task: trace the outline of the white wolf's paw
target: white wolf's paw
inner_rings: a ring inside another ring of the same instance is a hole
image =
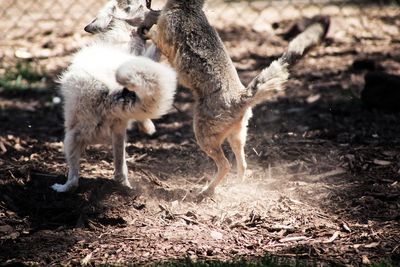
[[[127,187],[131,189],[132,189],[132,187],[130,183],[126,174],[125,175],[123,174],[119,174],[118,176],[118,174],[114,176],[114,180],[119,183],[123,186]]]
[[[156,131],[156,129],[154,123],[149,119],[147,120],[143,120],[145,121],[138,122],[138,127],[139,131],[146,134],[150,136],[154,134]]]
[[[67,183],[65,184],[59,184],[57,183],[51,186],[51,188],[57,192],[62,193],[62,192],[66,192],[70,190],[71,186],[70,187]]]
[[[120,182],[121,184],[122,185],[129,188],[130,189],[132,189],[132,187],[128,179],[126,179]]]

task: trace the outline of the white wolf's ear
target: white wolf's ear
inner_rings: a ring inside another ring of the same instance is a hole
[[[116,8],[116,2],[113,0],[107,3],[100,11],[96,17],[92,22],[85,26],[84,30],[89,33],[94,33],[101,32],[105,31],[108,27],[110,23],[113,18],[113,13],[115,12]]]

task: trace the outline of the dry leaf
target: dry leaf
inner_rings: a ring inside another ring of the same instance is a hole
[[[321,95],[319,94],[315,94],[317,95],[312,95],[308,97],[307,98],[306,100],[308,104],[311,104],[317,101],[321,98]]]
[[[386,166],[392,164],[392,162],[384,160],[382,160],[374,159],[373,163],[377,165],[384,166]]]
[[[86,266],[90,261],[92,257],[92,253],[89,253],[89,254],[85,256],[86,257],[82,259],[80,263],[81,263],[82,266]]]
[[[370,265],[371,263],[367,256],[366,255],[362,255],[362,263],[366,265]]]
[[[347,232],[351,232],[351,230],[349,226],[345,223],[343,221],[342,226]]]
[[[34,56],[31,53],[25,50],[23,50],[19,49],[15,51],[15,57],[21,59],[30,59]]]
[[[7,152],[7,150],[3,142],[1,140],[0,142],[0,146],[1,154],[3,154]]]
[[[279,242],[283,243],[286,242],[291,242],[304,240],[309,239],[305,236],[296,236],[292,237],[288,237],[280,239]]]
[[[363,247],[367,248],[373,248],[377,247],[380,243],[381,242],[375,242],[368,244]]]
[[[325,243],[331,243],[338,237],[340,233],[339,231],[335,231],[334,234],[327,240],[323,242]]]

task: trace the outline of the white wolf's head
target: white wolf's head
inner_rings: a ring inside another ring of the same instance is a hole
[[[97,15],[95,19],[84,28],[85,32],[94,33],[105,32],[111,29],[113,20],[126,20],[131,25],[139,25],[143,20],[150,7],[149,0],[110,0],[103,6]]]

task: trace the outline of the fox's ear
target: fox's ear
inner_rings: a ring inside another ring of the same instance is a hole
[[[93,33],[92,34],[105,31],[108,27],[110,23],[113,18],[113,12],[114,14],[116,8],[115,1],[109,1],[100,11],[96,17],[92,22],[85,26],[84,30],[89,33]]]

